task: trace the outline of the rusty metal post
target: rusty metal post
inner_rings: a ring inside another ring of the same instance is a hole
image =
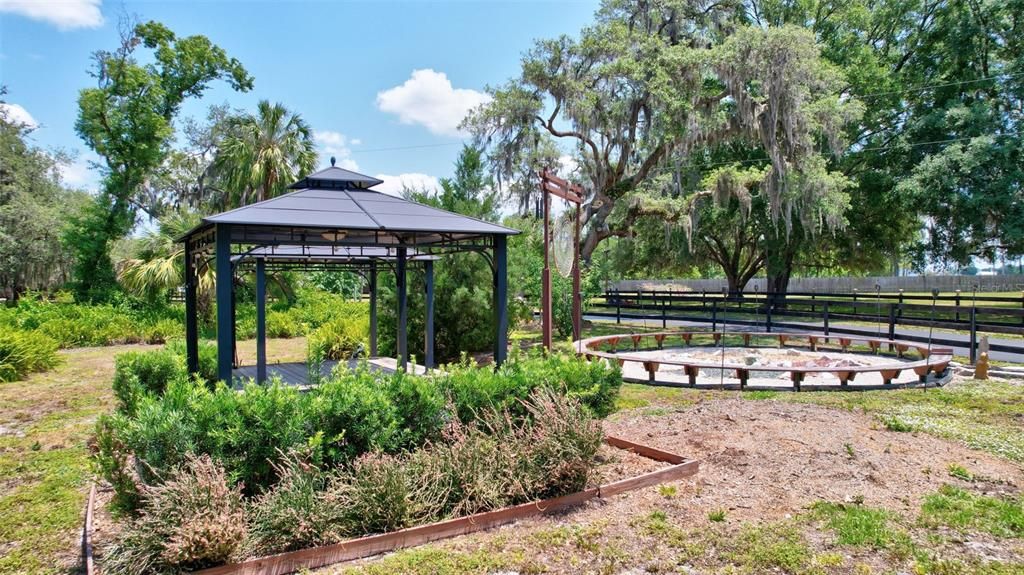
[[[541,186],[543,198],[543,235],[544,263],[542,273],[542,297],[541,301],[542,311],[542,343],[545,350],[550,351],[552,346],[552,291],[550,271],[550,235],[549,224],[551,203],[550,196],[545,185],[548,171],[544,170],[541,175]]]
[[[581,287],[580,244],[581,206],[577,204],[575,222],[573,273],[573,295],[572,304],[573,328],[574,340],[578,340],[582,339],[582,304]]]

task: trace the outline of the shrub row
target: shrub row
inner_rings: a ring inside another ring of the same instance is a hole
[[[89,305],[72,303],[64,299],[52,301],[29,296],[21,299],[16,307],[0,308],[0,328],[39,332],[53,339],[62,348],[140,343],[160,344],[184,336],[184,310],[182,305],[156,306],[128,300],[117,304]],[[294,305],[284,301],[273,302],[267,316],[268,337],[287,338],[310,334],[330,322],[347,318],[352,324],[342,332],[360,342],[368,338],[368,321],[363,325],[358,319],[368,317],[368,305],[357,301],[346,301],[339,296],[314,290],[301,290]],[[236,312],[236,334],[239,339],[252,339],[256,332],[255,306],[251,303],[239,303]],[[205,323],[201,328],[203,337],[215,337],[215,326]]]
[[[116,544],[105,554],[112,559],[102,565],[108,573],[167,572],[201,568],[222,562],[333,543],[340,540],[475,513],[542,498],[567,494],[584,488],[588,482],[602,438],[601,426],[577,400],[539,389],[521,405],[531,416],[523,420],[506,411],[485,413],[479,422],[469,425],[454,420],[446,428],[442,438],[411,452],[394,455],[375,450],[364,454],[343,468],[330,470],[318,465],[308,452],[292,451],[276,465],[277,484],[247,501],[212,458],[190,456],[168,473],[168,480],[159,487],[146,487],[143,493],[144,506],[140,515],[123,529]]]
[[[17,330],[1,330],[0,335],[0,382],[7,382],[21,379],[30,373],[45,371],[60,363],[60,358],[57,354],[57,343],[52,339],[40,333]]]
[[[183,360],[174,350],[128,354],[118,358],[114,386],[119,404],[117,413],[99,420],[97,436],[97,461],[104,476],[116,487],[118,503],[132,509],[138,502],[139,486],[154,483],[193,453],[208,453],[225,468],[233,481],[245,483],[248,494],[267,488],[279,478],[277,465],[283,453],[303,449],[315,463],[331,468],[347,465],[361,455],[373,451],[392,453],[412,449],[438,438],[452,419],[470,423],[483,413],[501,411],[518,420],[531,418],[524,401],[539,388],[576,398],[592,415],[603,416],[610,412],[621,381],[618,369],[568,356],[514,358],[498,371],[490,367],[456,366],[432,376],[379,373],[364,365],[354,370],[339,368],[320,385],[305,393],[275,382],[263,386],[250,383],[241,391],[191,381],[184,375]]]

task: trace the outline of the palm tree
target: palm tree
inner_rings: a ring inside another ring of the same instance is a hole
[[[313,169],[316,158],[312,129],[298,114],[291,112],[281,104],[264,100],[259,102],[256,115],[247,114],[231,119],[227,136],[220,146],[212,169],[222,180],[228,194],[229,207],[236,207],[271,198],[282,193],[289,184]]]
[[[182,285],[184,258],[184,246],[175,240],[200,223],[201,219],[198,214],[185,211],[170,212],[161,218],[157,227],[148,231],[139,241],[136,257],[121,260],[117,265],[118,278],[123,287],[131,293],[154,300],[169,291]],[[200,305],[205,308],[211,297],[214,285],[214,274],[208,265],[203,264],[196,272],[199,279],[198,286]]]

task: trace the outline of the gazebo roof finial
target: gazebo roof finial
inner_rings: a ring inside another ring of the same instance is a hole
[[[330,161],[332,167],[334,167],[336,162],[336,158],[333,156],[331,156]]]

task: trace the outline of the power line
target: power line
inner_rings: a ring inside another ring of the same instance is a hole
[[[464,142],[461,141],[457,142],[450,142],[430,144],[412,145],[402,146],[386,147],[363,149],[355,149],[351,150],[351,154],[362,153],[407,150],[442,147],[458,145],[462,145]]]
[[[1014,74],[1001,74],[975,79],[949,82],[911,87],[888,91],[876,92],[864,94],[854,94],[854,97],[861,99],[879,96],[896,94],[908,92],[916,92],[930,90],[929,89],[984,82],[989,80],[1008,79],[1024,76],[1024,72]]]
[[[951,138],[949,139],[905,144],[893,144],[885,146],[878,146],[862,148],[855,152],[874,151],[881,151],[898,148],[909,148],[950,143],[961,141],[972,140],[981,136],[964,136],[966,137]],[[765,157],[745,160],[725,161],[715,162],[707,164],[701,164],[700,167],[708,168],[725,165],[745,164],[769,162],[770,158]],[[648,174],[667,173],[678,171],[684,165],[679,163],[673,164],[675,165],[656,168],[649,171]],[[1018,133],[1012,133],[1010,134],[997,134],[996,137],[1001,137],[1020,136],[1024,134]],[[697,167],[695,163],[689,161],[688,166]]]

